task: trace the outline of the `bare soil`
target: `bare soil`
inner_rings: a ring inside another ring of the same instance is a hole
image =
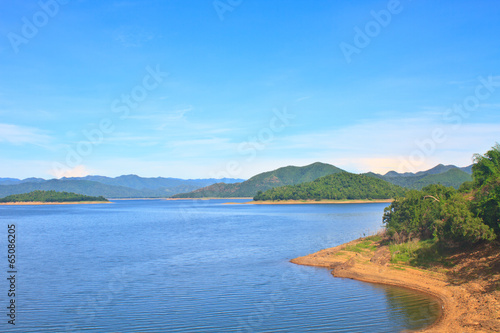
[[[353,279],[362,281],[403,287],[426,293],[437,299],[441,305],[442,312],[437,321],[432,325],[426,328],[420,332],[458,333],[467,332],[500,332],[500,244],[483,244],[457,253],[446,258],[447,265],[436,263],[425,269],[399,263],[391,263],[391,254],[387,246],[381,241],[372,241],[373,248],[360,248],[355,245],[369,238],[363,238],[345,244],[291,260],[294,264],[324,267],[331,269],[333,276]]]

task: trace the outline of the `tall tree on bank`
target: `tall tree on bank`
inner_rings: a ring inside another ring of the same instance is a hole
[[[497,235],[500,236],[500,145],[497,143],[494,147],[483,155],[477,154],[474,157],[475,163],[473,167],[474,184],[473,186],[475,190],[472,208],[474,213],[478,216],[483,219],[484,223],[494,229]]]

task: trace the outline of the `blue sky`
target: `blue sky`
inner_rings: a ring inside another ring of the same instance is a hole
[[[483,153],[500,140],[500,3],[493,1],[304,1],[195,0],[145,1],[24,0],[0,2],[0,177],[55,177],[94,174],[113,176],[124,174],[188,178],[229,177],[244,178],[285,165],[304,165],[318,161],[330,163],[353,172],[418,171],[440,164],[470,165],[473,153]]]

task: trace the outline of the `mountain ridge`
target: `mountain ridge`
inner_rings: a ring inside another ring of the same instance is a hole
[[[231,178],[216,179],[212,178],[202,179],[184,179],[168,177],[142,177],[133,174],[110,177],[95,175],[47,180],[33,177],[24,179],[8,178],[0,178],[0,197],[15,194],[27,193],[36,190],[50,190],[72,192],[85,195],[96,196],[104,196],[110,198],[129,198],[164,197],[187,198],[226,197],[254,197],[258,191],[263,191],[280,186],[291,185],[308,182],[327,175],[346,171],[327,163],[316,162],[305,166],[288,166],[265,172],[256,175],[247,180]],[[440,164],[430,169],[413,173],[398,173],[394,171],[390,171],[384,175],[369,172],[364,175],[385,180],[392,184],[410,188],[419,189],[429,184],[441,184],[457,188],[464,182],[472,180],[470,173],[473,165],[461,168],[451,165]]]
[[[189,198],[224,197],[254,197],[258,191],[265,191],[275,187],[287,185],[294,185],[305,182],[312,181],[326,175],[345,171],[335,166],[320,162],[316,162],[302,167],[294,166],[288,166],[279,168],[271,171],[260,173],[241,183],[229,184],[223,184],[219,183],[190,192],[173,195],[173,198]]]
[[[470,165],[465,167],[458,167],[454,165],[449,165],[439,164],[434,167],[430,169],[423,171],[419,171],[415,173],[410,172],[400,173],[397,172],[392,170],[383,175],[380,176],[389,177],[401,176],[406,177],[417,176],[433,174],[438,174],[443,173],[450,170],[451,169],[459,169],[471,175],[472,175],[472,168],[473,164]]]
[[[214,183],[219,180],[213,179],[185,180],[174,178],[145,178],[134,175],[126,175],[113,178],[102,176],[93,176],[53,179],[28,178],[23,180],[11,178],[0,178],[0,197],[16,194],[28,193],[37,190],[71,192],[84,195],[95,196],[102,196],[110,198],[135,198],[158,197],[168,197],[177,193],[189,191]],[[221,180],[231,181],[235,181],[240,179],[231,179],[225,178]],[[131,178],[136,182],[130,182]],[[158,184],[154,185],[155,180]]]
[[[447,165],[440,164],[428,170],[414,173],[407,172],[405,173],[398,173],[394,171],[390,171],[383,175],[370,172],[365,175],[385,180],[393,184],[408,188],[419,190],[428,185],[433,184],[440,184],[458,189],[461,184],[468,181],[472,181],[472,165],[462,168],[452,165]]]

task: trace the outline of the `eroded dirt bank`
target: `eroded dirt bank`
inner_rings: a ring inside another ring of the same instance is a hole
[[[434,297],[440,302],[442,311],[438,320],[432,326],[420,331],[441,333],[446,332],[454,333],[469,332],[500,332],[500,250],[498,244],[481,245],[451,256],[447,259],[448,265],[437,264],[425,269],[412,267],[408,265],[391,263],[391,254],[388,247],[372,236],[291,260],[295,264],[323,267],[330,268],[334,277],[352,278],[360,281],[404,287],[426,293]]]

